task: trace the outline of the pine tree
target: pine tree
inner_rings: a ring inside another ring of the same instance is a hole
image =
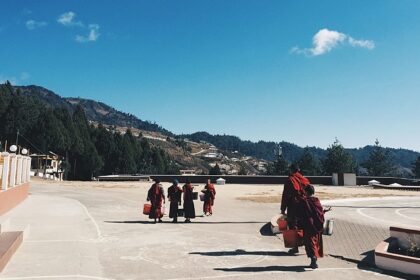
[[[344,148],[338,140],[337,138],[331,146],[327,148],[327,153],[326,158],[322,162],[323,167],[323,171],[326,175],[330,175],[333,173],[351,173],[356,172],[356,164],[352,157]]]
[[[310,151],[308,147],[305,147],[302,155],[297,162],[303,174],[308,175],[319,175],[320,171],[319,163],[318,162]]]
[[[276,160],[271,164],[267,167],[267,175],[288,175],[289,173],[289,162],[286,160],[285,159],[281,153],[280,155],[278,155]]]
[[[415,162],[414,161],[412,171],[415,177],[416,178],[420,178],[420,155]]]
[[[395,168],[392,162],[388,151],[382,148],[379,144],[378,138],[376,139],[374,148],[370,153],[368,159],[361,165],[366,168],[369,175],[372,176],[390,176],[394,172]]]
[[[222,173],[218,164],[217,164],[209,170],[209,175],[222,175]]]

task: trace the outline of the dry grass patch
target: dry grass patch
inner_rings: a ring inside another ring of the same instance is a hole
[[[376,197],[383,197],[387,195],[382,195],[371,193],[359,194],[343,193],[343,194],[323,192],[317,192],[316,196],[321,200],[343,199],[352,198]],[[243,201],[249,201],[259,203],[280,203],[281,201],[281,194],[277,195],[266,195],[266,193],[262,193],[264,194],[255,194],[238,197],[235,199]]]

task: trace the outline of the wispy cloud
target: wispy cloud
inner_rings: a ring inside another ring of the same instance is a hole
[[[83,26],[83,23],[80,21],[75,21],[76,14],[74,12],[70,11],[61,15],[57,18],[57,22],[65,26]]]
[[[82,43],[89,42],[93,42],[97,41],[100,35],[99,31],[100,27],[98,24],[90,24],[86,26],[83,22],[78,20],[76,21],[75,19],[76,15],[74,12],[70,11],[61,15],[57,18],[57,22],[65,26],[77,26],[87,31],[87,35],[81,35],[79,34],[75,36],[75,41]]]
[[[291,53],[304,54],[308,56],[317,56],[325,54],[329,52],[340,45],[347,45],[353,47],[358,47],[367,49],[371,50],[375,48],[375,43],[371,40],[359,39],[355,39],[347,34],[332,30],[326,29],[321,29],[313,36],[312,43],[313,44],[312,48],[306,48],[302,49],[297,46],[291,49]]]
[[[47,22],[42,21],[28,20],[25,24],[27,29],[29,30],[33,30],[38,28],[43,27],[47,25]]]
[[[19,79],[22,81],[26,80],[30,78],[30,74],[26,72],[22,72],[20,75]]]
[[[22,10],[22,14],[25,15],[29,15],[33,13],[32,10],[26,8]]]
[[[78,42],[84,43],[85,42],[93,42],[97,40],[100,35],[99,30],[100,26],[97,24],[90,24],[88,27],[89,31],[88,35],[85,36],[79,35],[76,36],[75,40]]]
[[[13,85],[18,85],[22,83],[24,81],[29,79],[30,78],[30,74],[26,72],[21,72],[18,77],[15,76],[11,76],[0,74],[0,84],[4,84],[7,80],[8,81]]]

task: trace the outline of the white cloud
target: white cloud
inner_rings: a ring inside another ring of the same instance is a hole
[[[293,47],[290,52],[293,53],[304,54],[310,56],[317,56],[322,55],[329,52],[340,45],[348,45],[353,47],[357,47],[364,48],[371,50],[375,48],[375,44],[372,40],[356,39],[346,34],[337,31],[325,29],[321,29],[314,35],[312,41],[313,47],[311,48],[300,49],[299,47]]]
[[[359,47],[366,48],[371,50],[375,48],[375,43],[371,40],[357,40],[351,37],[349,37],[348,40],[349,44],[354,47]]]
[[[0,74],[0,84],[5,84],[7,80],[8,81],[13,85],[16,85],[16,81],[15,77],[7,77]]]
[[[83,23],[80,21],[74,21],[76,15],[74,12],[70,11],[63,14],[58,17],[57,22],[65,26],[83,26]]]
[[[21,81],[26,80],[30,78],[30,74],[26,72],[22,72],[20,75],[20,79]]]
[[[9,76],[1,74],[0,75],[0,84],[4,84],[7,80],[8,81],[13,85],[19,85],[24,81],[29,79],[30,78],[30,74],[26,72],[22,72],[18,77],[13,76]]]
[[[30,10],[25,8],[25,10],[24,8],[22,12],[23,14],[24,15],[29,15],[33,13],[32,10]]]
[[[25,24],[27,29],[29,30],[33,30],[38,28],[43,27],[47,25],[47,22],[42,21],[28,20]]]
[[[100,35],[99,30],[100,26],[97,24],[90,24],[88,27],[89,31],[88,35],[84,36],[80,35],[77,35],[75,39],[78,42],[82,42],[80,43],[87,42],[92,42],[97,41],[97,40]]]

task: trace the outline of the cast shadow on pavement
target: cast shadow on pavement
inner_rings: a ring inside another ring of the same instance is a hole
[[[307,266],[268,266],[264,267],[246,267],[226,268],[215,268],[214,270],[222,271],[227,272],[259,272],[276,271],[297,272],[306,272],[305,268],[310,268]]]
[[[260,234],[263,236],[273,236],[273,234],[271,228],[271,223],[267,223],[263,225],[260,230]]]
[[[231,256],[248,255],[252,255],[273,256],[289,256],[291,255],[286,252],[278,251],[248,251],[240,249],[236,249],[238,250],[230,251],[223,251],[203,252],[192,252],[188,254],[194,255],[213,256]]]
[[[210,222],[212,221],[206,222],[197,222],[193,220],[191,223],[187,223],[190,225],[197,224],[260,224],[264,222],[253,221],[245,222],[227,222],[229,221],[223,222]],[[133,220],[131,221],[104,221],[105,223],[130,224],[153,224],[153,222],[152,220],[148,221],[140,220]],[[165,220],[161,223],[171,223],[172,225],[172,221],[170,220]],[[178,221],[179,224],[187,224],[183,222],[185,221]]]
[[[370,206],[356,205],[358,206],[350,205],[331,205],[332,208],[355,208],[355,209],[359,208],[378,209],[420,209],[420,207],[416,206]],[[329,206],[328,203],[328,201],[326,201],[325,206]]]
[[[147,221],[137,220],[133,220],[131,221],[104,221],[105,223],[109,223],[126,224],[154,224],[153,220]],[[169,223],[169,221],[164,221],[161,223]]]
[[[376,267],[374,257],[374,250],[371,250],[360,254],[365,256],[358,264],[358,268],[362,270],[365,270],[378,272],[384,275],[387,275],[396,278],[398,278],[410,280],[419,280],[418,276],[406,274],[394,271],[390,271],[379,269]]]

